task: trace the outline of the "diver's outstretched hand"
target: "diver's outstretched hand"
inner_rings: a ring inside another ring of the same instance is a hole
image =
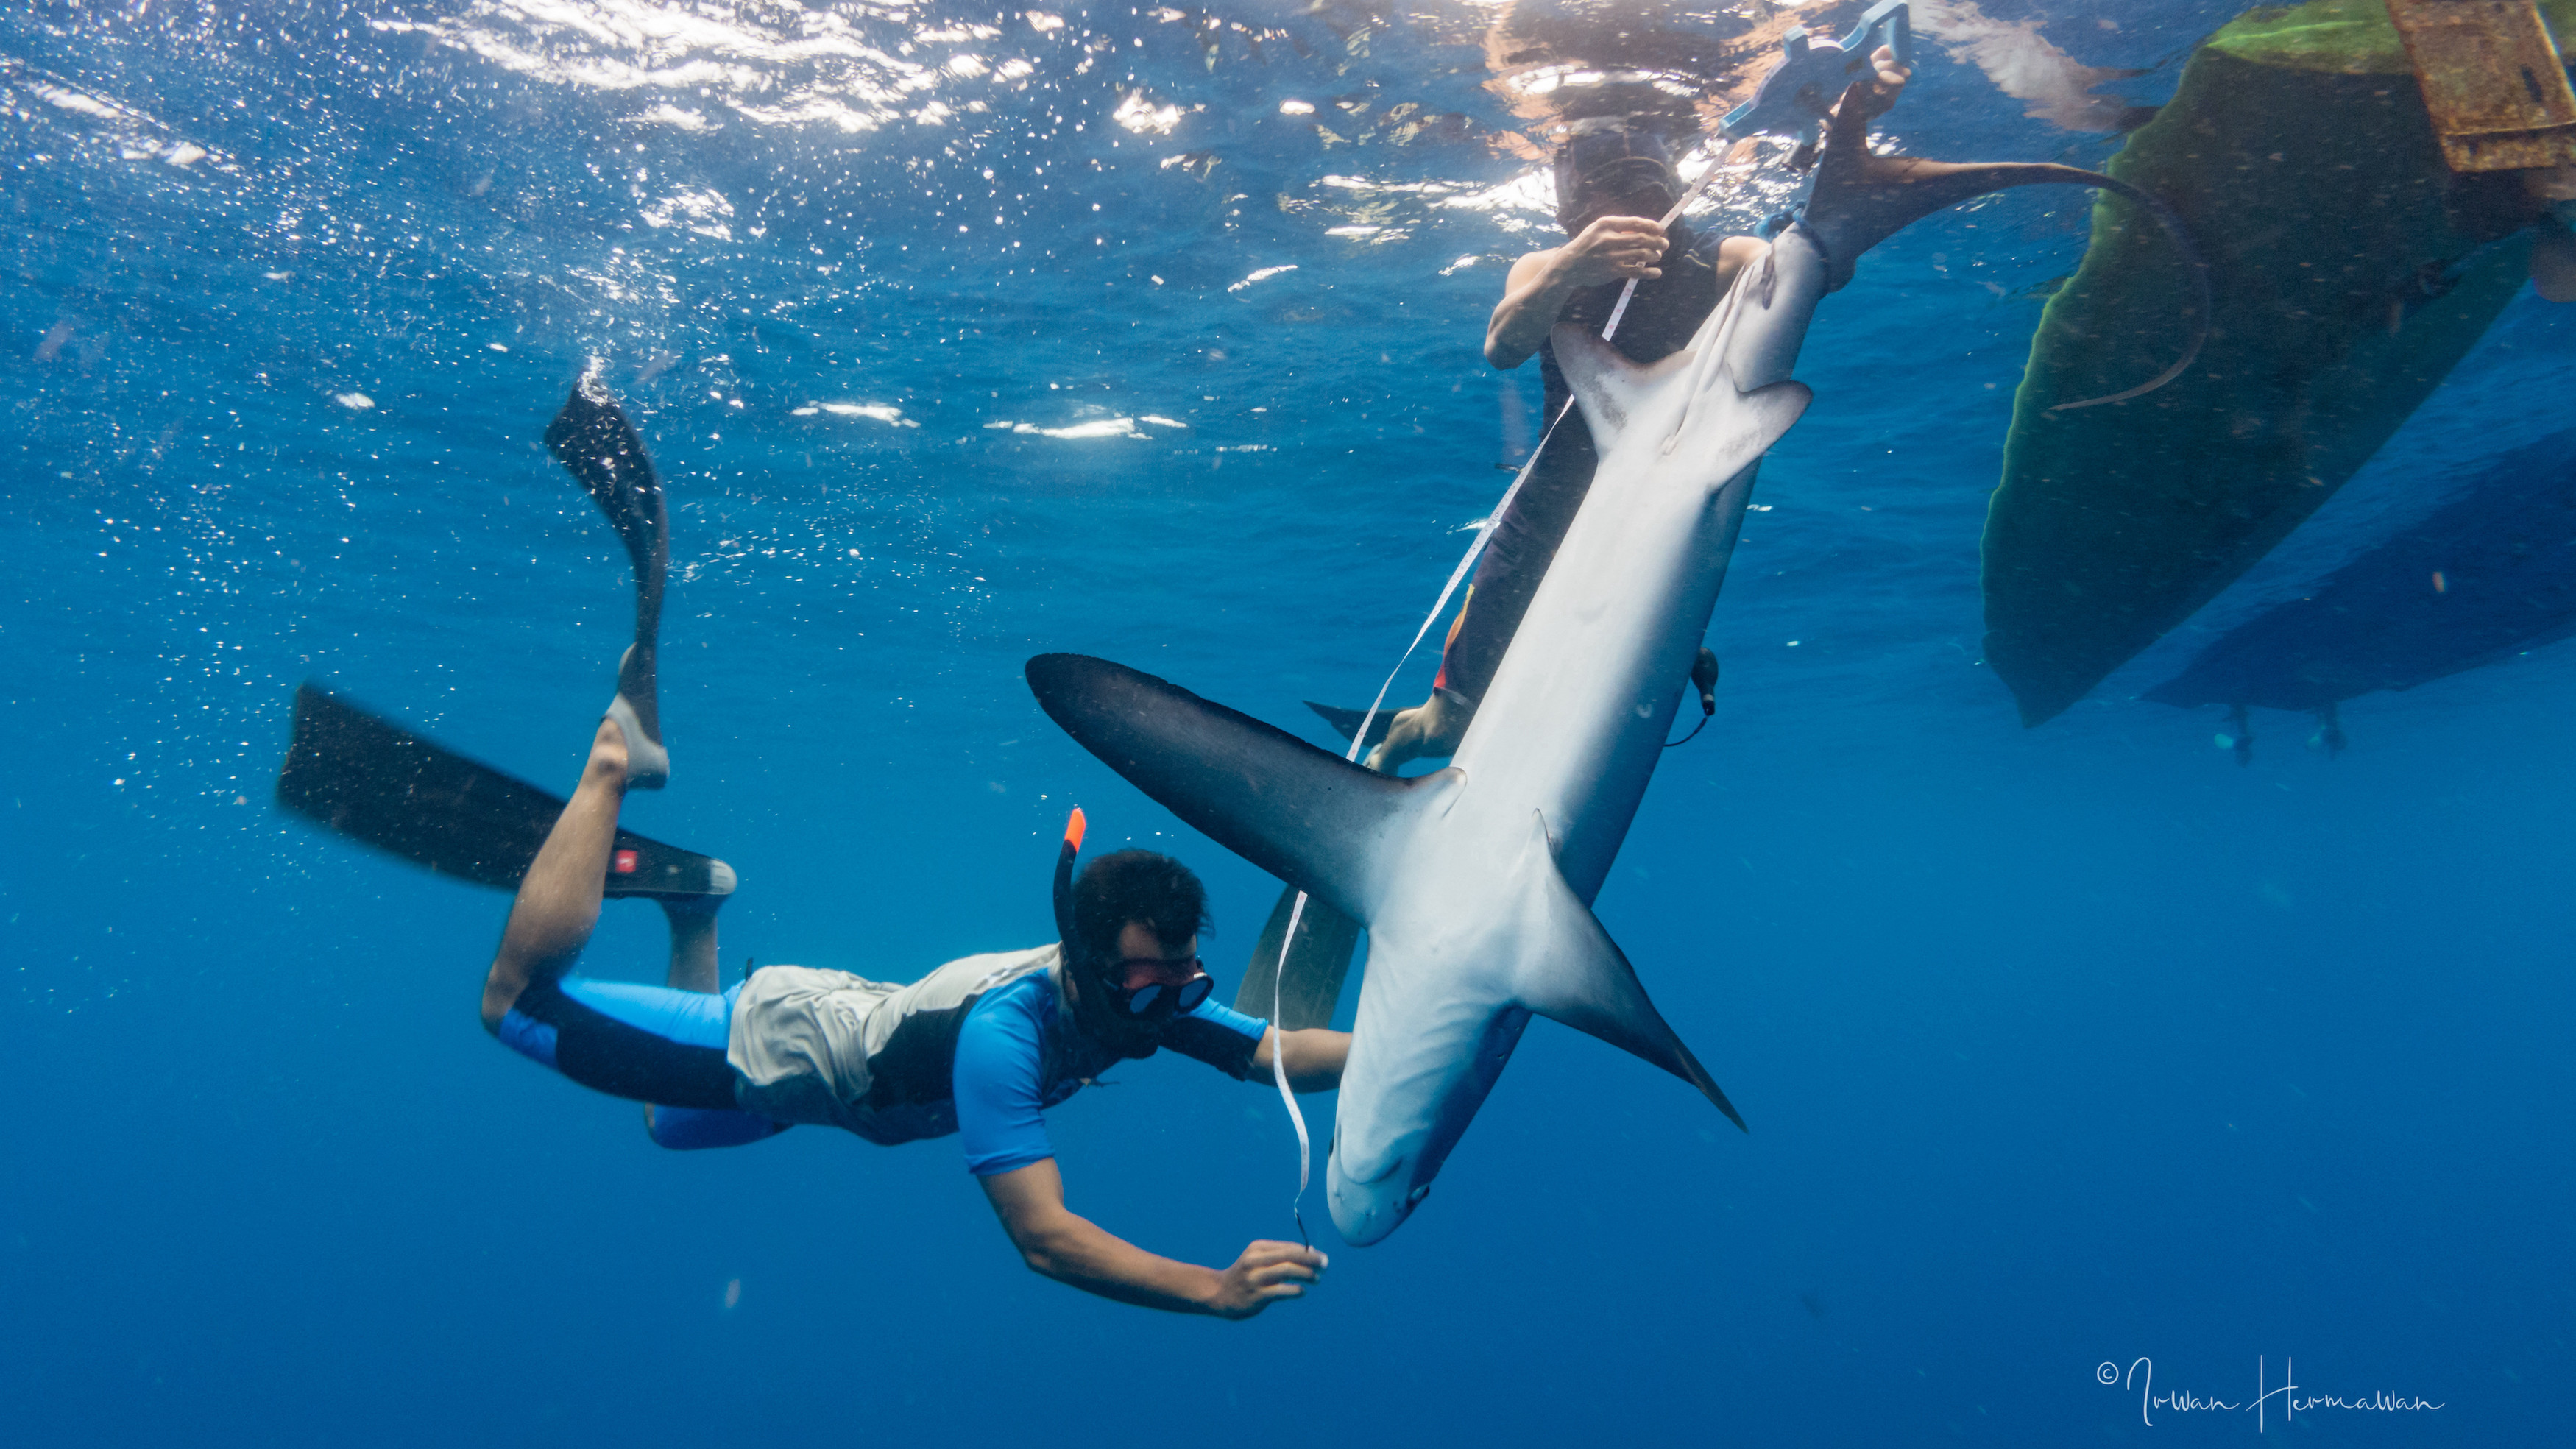
[[[1897,103],[1911,75],[1910,68],[1898,64],[1891,46],[1882,45],[1869,55],[1872,74],[1866,96],[1866,115],[1873,118],[1885,113]]]
[[[1424,704],[1392,714],[1387,734],[1365,762],[1368,769],[1389,774],[1412,759],[1453,755],[1473,714],[1473,710],[1445,691],[1436,690]]]
[[[1257,1240],[1249,1244],[1233,1265],[1221,1272],[1218,1295],[1209,1306],[1211,1313],[1237,1321],[1257,1315],[1274,1301],[1304,1296],[1306,1284],[1317,1282],[1330,1261],[1322,1251],[1274,1240]]]

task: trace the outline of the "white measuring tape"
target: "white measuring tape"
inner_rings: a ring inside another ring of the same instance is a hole
[[[1561,422],[1574,405],[1571,396],[1549,423],[1540,441],[1491,512],[1478,523],[1476,533],[1437,598],[1352,735],[1344,760],[1356,763],[1373,722],[1393,684],[1480,557],[1481,552],[1531,474]],[[1285,1066],[1285,1032],[1278,1025],[1283,1007],[1285,967],[1309,896],[1303,890],[1295,897],[1274,970],[1273,1014],[1273,1079],[1295,1128],[1299,1153],[1298,1187],[1291,1209],[1303,1242],[1311,1246],[1302,1219],[1302,1198],[1311,1184],[1311,1144],[1308,1129],[1289,1082]],[[1663,216],[1660,225],[1671,226],[1714,180],[1720,169],[1714,160],[1697,183]],[[1625,285],[1600,335],[1605,342],[1613,337],[1640,283],[1633,277]]]

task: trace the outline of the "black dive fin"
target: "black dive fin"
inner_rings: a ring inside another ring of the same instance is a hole
[[[1045,654],[1028,661],[1026,677],[1041,707],[1081,745],[1184,821],[1273,875],[1366,924],[1385,879],[1379,861],[1390,834],[1414,809],[1445,794],[1462,777],[1453,769],[1404,780],[1373,773],[1266,724],[1149,675],[1104,660],[1071,654]]]
[[[1556,864],[1543,819],[1533,816],[1533,833],[1515,869],[1513,897],[1520,911],[1509,937],[1520,949],[1512,974],[1518,1000],[1532,1012],[1593,1035],[1689,1082],[1740,1129],[1748,1130],[1742,1117],[1649,999],[1626,957],[1564,878]]]
[[[1361,931],[1360,923],[1321,900],[1310,897],[1298,919],[1297,939],[1281,972],[1282,941],[1298,892],[1294,886],[1284,888],[1254,949],[1234,1004],[1237,1011],[1271,1022],[1283,1031],[1328,1027],[1332,1022]]]
[[[668,525],[664,489],[636,430],[610,395],[593,379],[585,376],[576,386],[543,435],[546,446],[595,500],[625,544],[639,581],[658,602],[667,565]]]
[[[353,839],[445,875],[500,889],[516,889],[564,806],[563,799],[377,718],[309,682],[298,690],[291,746],[276,784],[279,805]],[[735,872],[725,863],[619,829],[605,890],[609,896],[723,897],[735,890]]]
[[[1309,709],[1326,721],[1331,728],[1347,741],[1359,730],[1362,720],[1370,715],[1370,711],[1332,706],[1309,700],[1304,702]],[[1362,746],[1364,751],[1374,749],[1385,740],[1394,710],[1380,709],[1369,723],[1368,735]]]
[[[2137,187],[2102,174],[2051,163],[1948,163],[1873,153],[1867,143],[1867,87],[1856,83],[1842,98],[1802,216],[1803,224],[1822,241],[1828,262],[1827,290],[1838,290],[1851,279],[1858,256],[1903,227],[1954,204],[1997,191],[2033,184],[2075,184],[2109,191],[2148,212],[2164,228],[2186,264],[2193,295],[2190,336],[2179,358],[2162,374],[2125,392],[2052,406],[2053,412],[2127,400],[2155,390],[2182,374],[2208,338],[2212,309],[2208,269],[2182,219],[2164,201]]]
[[[668,564],[668,519],[664,489],[635,428],[596,379],[584,376],[543,435],[547,447],[587,491],[607,517],[629,553],[637,581],[636,644],[621,660],[618,691],[646,739],[641,748],[630,738],[630,749],[642,756],[635,782],[653,788],[668,771],[660,753],[655,657]]]

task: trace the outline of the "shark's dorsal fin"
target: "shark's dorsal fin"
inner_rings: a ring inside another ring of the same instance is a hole
[[[1271,726],[1162,680],[1105,660],[1072,654],[1044,654],[1027,661],[1026,677],[1042,708],[1075,740],[1182,820],[1287,883],[1321,898],[1363,924],[1371,919],[1388,874],[1380,858],[1389,836],[1417,810],[1432,806],[1461,777],[1455,769],[1405,780],[1368,771]]]
[[[1599,453],[1606,456],[1663,379],[1688,369],[1696,355],[1686,349],[1649,364],[1634,362],[1585,326],[1562,325],[1553,330],[1551,340],[1558,364],[1582,409]]]
[[[1512,898],[1520,915],[1509,937],[1520,949],[1511,969],[1518,1000],[1532,1012],[1593,1035],[1691,1083],[1742,1130],[1746,1124],[1710,1076],[1652,1004],[1626,957],[1564,878],[1557,865],[1543,818],[1533,813],[1531,836],[1516,865]]]

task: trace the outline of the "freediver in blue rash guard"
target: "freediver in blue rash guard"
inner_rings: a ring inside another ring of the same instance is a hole
[[[1271,1077],[1274,1050],[1299,1091],[1336,1087],[1349,1049],[1347,1034],[1318,1029],[1282,1032],[1214,1002],[1196,950],[1207,907],[1198,878],[1173,858],[1132,849],[1101,857],[1075,876],[1084,818],[1074,811],[1055,867],[1056,944],[953,960],[906,986],[832,970],[767,965],[730,990],[716,992],[714,908],[735,888],[731,869],[704,861],[705,881],[659,895],[674,932],[669,986],[597,981],[568,972],[593,932],[610,878],[634,867],[618,838],[617,816],[628,788],[659,788],[670,768],[659,738],[652,659],[666,541],[659,485],[630,426],[607,397],[585,382],[547,437],[628,540],[642,589],[637,642],[621,666],[619,695],[596,731],[580,781],[524,873],[483,991],[482,1021],[505,1045],[587,1087],[647,1103],[648,1131],[667,1148],[708,1148],[759,1141],[797,1123],[837,1126],[884,1145],[957,1134],[994,1210],[1031,1269],[1091,1292],[1141,1306],[1243,1319],[1317,1281],[1325,1255],[1296,1244],[1256,1240],[1222,1270],[1179,1262],[1138,1249],[1070,1211],[1042,1116],[1116,1063],[1170,1047],[1239,1079]]]

